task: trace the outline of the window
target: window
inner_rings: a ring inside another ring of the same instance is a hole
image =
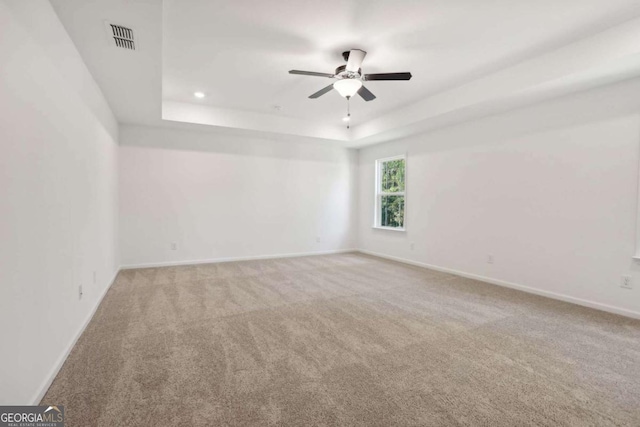
[[[398,156],[390,158],[376,160],[376,201],[375,220],[374,227],[399,230],[404,230],[405,210],[405,167],[406,161],[405,156]]]

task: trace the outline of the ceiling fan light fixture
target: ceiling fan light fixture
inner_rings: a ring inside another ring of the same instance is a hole
[[[362,86],[362,82],[358,79],[342,79],[335,82],[333,86],[338,92],[342,97],[349,98],[355,95]]]

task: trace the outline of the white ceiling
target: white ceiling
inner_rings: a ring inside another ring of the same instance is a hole
[[[233,1],[187,0],[52,0],[53,5],[119,119],[123,123],[166,124],[167,120],[207,125],[212,129],[279,133],[307,138],[316,138],[356,146],[398,137],[441,123],[444,114],[452,121],[470,118],[469,109],[483,115],[500,105],[515,105],[640,75],[640,3],[636,0],[368,0],[364,1],[328,0],[239,0]],[[334,90],[314,101],[306,97],[332,82],[325,78],[289,75],[290,68],[330,73],[343,62],[340,52],[357,47],[368,52],[362,67],[365,73],[411,71],[412,81],[365,83],[378,99],[367,103],[358,97],[350,103],[355,126],[348,132],[342,122],[347,103]],[[135,53],[109,46],[103,22],[107,20],[133,27],[141,49]],[[202,101],[192,97],[195,90],[208,94]]]

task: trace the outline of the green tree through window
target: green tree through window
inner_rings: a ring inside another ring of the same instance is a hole
[[[392,228],[404,228],[405,196],[405,158],[395,158],[386,160],[380,160],[376,162],[377,168],[377,185],[376,216],[377,226]]]

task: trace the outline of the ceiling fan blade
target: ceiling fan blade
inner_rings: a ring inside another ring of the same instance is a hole
[[[291,74],[304,75],[321,77],[334,78],[334,74],[324,73],[306,71],[294,70],[290,70],[289,73]]]
[[[309,96],[310,97],[308,98],[315,99],[323,95],[333,89],[333,84],[330,85],[324,88]]]
[[[348,61],[346,66],[346,70],[354,73],[358,72],[366,55],[366,52],[358,49],[352,49],[349,54]]]
[[[375,99],[377,97],[364,86],[361,86],[357,93],[366,101],[371,101]]]
[[[389,73],[367,74],[364,76],[364,80],[368,81],[383,80],[410,80],[412,76],[410,72],[402,72],[398,73]]]

